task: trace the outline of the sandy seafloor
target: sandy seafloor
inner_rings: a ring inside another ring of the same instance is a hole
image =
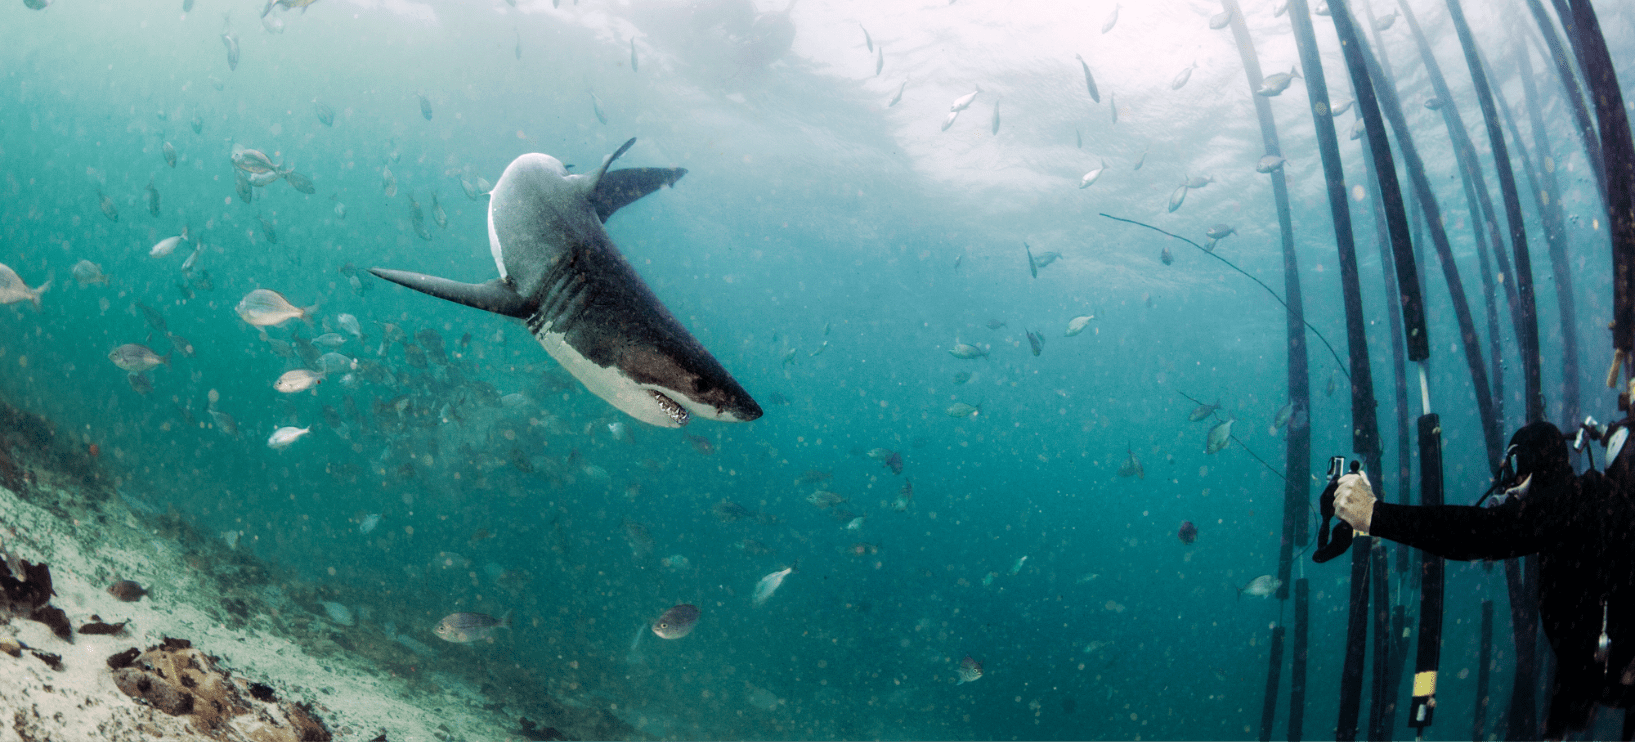
[[[56,439],[46,422],[0,404],[0,549],[16,558],[49,565],[55,594],[50,603],[65,611],[75,631],[71,643],[57,638],[45,624],[0,611],[0,641],[11,637],[29,648],[61,656],[62,670],[54,670],[27,650],[15,658],[0,652],[0,742],[88,742],[94,740],[274,740],[255,728],[256,713],[238,717],[237,724],[206,732],[195,717],[168,715],[123,693],[116,685],[107,658],[130,648],[148,649],[169,637],[188,640],[237,678],[273,687],[280,702],[306,702],[337,740],[385,740],[396,742],[451,740],[602,739],[643,736],[575,687],[522,688],[499,678],[485,679],[486,667],[454,646],[430,647],[388,632],[389,621],[353,616],[354,626],[340,627],[299,583],[280,582],[270,569],[217,537],[193,533],[182,517],[152,505],[164,498],[116,488],[95,460]],[[120,602],[106,588],[121,578],[140,582],[151,594],[137,603]],[[109,623],[129,621],[122,636],[86,635],[76,631],[94,615]]]

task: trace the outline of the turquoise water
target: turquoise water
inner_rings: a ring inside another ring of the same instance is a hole
[[[367,613],[355,631],[393,631],[433,646],[435,663],[482,680],[496,699],[538,712],[545,696],[602,706],[651,735],[729,738],[1255,738],[1271,625],[1293,622],[1291,607],[1234,590],[1276,569],[1283,483],[1236,444],[1210,456],[1186,395],[1222,405],[1240,440],[1281,472],[1284,432],[1267,429],[1285,399],[1283,309],[1258,287],[1187,245],[1097,214],[1145,221],[1198,240],[1218,221],[1237,228],[1217,252],[1282,291],[1276,220],[1244,74],[1228,32],[1207,30],[1212,3],[1167,2],[1124,8],[1110,33],[1097,32],[1114,4],[800,4],[788,53],[746,52],[748,3],[429,3],[325,0],[262,25],[256,3],[135,4],[59,1],[38,12],[10,2],[0,13],[0,259],[32,286],[55,279],[38,313],[25,303],[0,310],[0,393],[90,447],[131,496],[177,512],[285,570],[293,584]],[[468,199],[460,179],[495,181],[513,157],[537,150],[588,171],[632,136],[622,167],[687,167],[685,179],[615,214],[608,230],[657,295],[767,410],[760,421],[659,430],[628,419],[558,368],[520,324],[345,272],[379,265],[477,282],[493,277],[484,198]],[[1597,382],[1611,306],[1604,217],[1560,97],[1537,58],[1569,223],[1588,412],[1606,419],[1613,401]],[[1273,97],[1290,179],[1308,320],[1345,353],[1337,265],[1304,87]],[[1451,564],[1436,737],[1466,735],[1473,707],[1480,598],[1499,603],[1491,728],[1509,694],[1509,633],[1502,570]],[[1470,502],[1488,483],[1472,393],[1440,271],[1421,263],[1428,280],[1433,401],[1444,419],[1449,502]],[[295,367],[232,311],[256,287],[317,307],[313,322],[266,329],[273,341],[341,332],[340,314],[357,316],[365,335],[335,349],[364,364],[354,384],[332,375],[312,393],[281,395],[271,383]],[[1408,32],[1400,22],[1384,36],[1469,289],[1476,291],[1476,257],[1447,139]],[[1331,734],[1342,654],[1347,568],[1302,561],[1314,595],[1306,737]],[[1386,311],[1367,203],[1353,202],[1385,451],[1395,452]],[[1311,339],[1313,465],[1349,446],[1347,394],[1323,394],[1338,365]],[[140,394],[106,355],[125,342],[173,352],[137,305],[153,308],[196,350],[148,373],[153,391]],[[1548,402],[1559,419],[1559,322],[1542,236],[1532,233]],[[235,144],[261,150],[313,180],[311,196],[277,181],[239,200],[230,157]],[[1480,116],[1444,9],[1417,3],[1468,125]],[[1251,2],[1243,8],[1267,71],[1297,59],[1287,20]],[[443,644],[430,629],[455,610],[514,616],[491,644]],[[438,333],[453,359],[419,368],[381,324]],[[665,642],[640,628],[678,602],[703,609],[691,635]],[[205,245],[190,276],[180,270],[190,248],[156,259],[148,248],[187,226]],[[1491,58],[1515,43],[1493,10],[1468,8]],[[1349,97],[1330,21],[1316,19],[1333,98]],[[819,486],[847,497],[860,529],[805,501]],[[1603,4],[1614,59],[1630,47],[1628,9]],[[1506,365],[1506,432],[1521,423],[1519,364]],[[1362,181],[1349,113],[1338,119],[1349,184]],[[751,604],[760,577],[799,563],[770,601]],[[1171,214],[1168,197],[1188,175],[1215,177]],[[211,389],[242,431],[227,437],[206,412]],[[70,271],[80,259],[98,263],[109,284],[79,285]],[[946,106],[976,86],[983,92],[945,133]],[[286,451],[265,444],[280,426],[313,428]],[[1022,244],[1064,256],[1031,277]],[[1075,53],[1094,68],[1104,101],[1088,100]],[[725,499],[764,515],[724,523],[714,510]],[[1511,64],[1494,62],[1510,102],[1523,100]],[[980,681],[954,685],[964,655],[984,663]],[[901,452],[900,476],[865,454],[876,447]],[[1128,448],[1143,462],[1145,478],[1118,478]],[[956,341],[988,348],[985,360],[951,357]],[[429,242],[411,227],[410,198],[423,206]],[[242,60],[230,70],[222,33],[236,33]],[[1110,169],[1090,188],[1075,187],[1104,157]],[[888,507],[908,480],[914,491],[906,512]],[[1069,319],[1094,315],[1083,334],[1064,337]],[[953,403],[981,404],[978,416],[950,417]],[[1184,520],[1201,533],[1190,547],[1175,536]],[[98,189],[119,209],[116,223],[99,210]],[[1194,60],[1199,66],[1179,91],[1170,80]],[[382,193],[382,167],[395,175],[397,196]],[[161,194],[158,216],[147,211],[148,182]],[[1042,354],[1031,354],[1025,330],[1045,336]],[[766,555],[732,547],[746,538],[766,544]],[[449,224],[432,222],[434,193]]]

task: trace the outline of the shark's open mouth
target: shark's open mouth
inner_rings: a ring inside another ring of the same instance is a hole
[[[647,390],[664,412],[679,426],[684,426],[689,422],[690,416],[687,410],[666,395],[655,390]]]

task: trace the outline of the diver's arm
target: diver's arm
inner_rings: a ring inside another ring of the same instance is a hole
[[[1336,515],[1360,531],[1408,545],[1445,558],[1460,560],[1512,558],[1538,552],[1549,523],[1519,498],[1513,498],[1501,506],[1490,508],[1463,506],[1409,506],[1377,502],[1365,477],[1347,474],[1339,482],[1334,501]]]
[[[1370,534],[1411,546],[1444,558],[1464,561],[1482,559],[1506,559],[1537,553],[1543,541],[1543,520],[1527,510],[1523,501],[1513,499],[1499,506],[1491,508],[1458,505],[1412,506],[1379,502],[1374,505]]]

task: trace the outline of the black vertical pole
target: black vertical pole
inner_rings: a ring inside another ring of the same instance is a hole
[[[1514,309],[1518,344],[1522,357],[1525,397],[1526,423],[1544,420],[1544,399],[1542,391],[1537,323],[1530,253],[1520,199],[1501,123],[1486,72],[1480,60],[1479,50],[1467,23],[1459,0],[1446,0],[1458,36],[1463,47],[1475,90],[1483,115],[1507,217],[1511,247],[1514,253],[1514,270],[1517,305]]]
[[[1481,606],[1481,622],[1480,645],[1476,689],[1476,707],[1473,718],[1472,742],[1482,742],[1487,710],[1489,706],[1490,666],[1492,661],[1493,603],[1489,600],[1483,600]]]
[[[1382,544],[1372,550],[1372,568],[1374,628],[1374,650],[1371,700],[1369,716],[1369,740],[1378,742],[1390,739],[1395,707],[1395,698],[1390,686],[1391,651],[1393,644],[1390,631],[1391,609],[1389,589],[1389,575],[1387,567],[1388,554]]]
[[[1393,363],[1394,401],[1393,413],[1396,423],[1396,483],[1397,501],[1401,504],[1411,504],[1412,434],[1409,422],[1409,399],[1406,352],[1403,342],[1402,316],[1397,312],[1387,311]],[[1372,196],[1369,202],[1374,221],[1386,297],[1397,297],[1396,277],[1378,183],[1370,157],[1362,157],[1362,163]],[[1369,26],[1380,49],[1380,62],[1388,80],[1392,74],[1382,46],[1379,42],[1380,34],[1370,2],[1365,1],[1363,6],[1368,15]],[[1408,566],[1410,547],[1398,544],[1391,549],[1396,556],[1394,570],[1400,574],[1412,574]]]
[[[1294,598],[1295,606],[1295,631],[1292,643],[1292,658],[1289,717],[1287,736],[1288,742],[1300,742],[1303,738],[1303,720],[1307,673],[1309,614],[1309,586],[1306,578],[1302,577],[1296,581]]]
[[[1305,0],[1290,0],[1288,10],[1295,35],[1315,126],[1337,246],[1343,301],[1346,312],[1351,375],[1352,447],[1371,473],[1380,470],[1380,452],[1374,395],[1349,204],[1323,69]],[[1346,651],[1342,675],[1336,738],[1342,741],[1356,739],[1366,652],[1368,614],[1370,551],[1371,539],[1359,536],[1353,543],[1350,600]]]
[[[1443,608],[1444,560],[1421,551],[1422,587],[1416,666],[1413,682],[1413,699],[1409,714],[1409,725],[1421,731],[1433,722],[1440,651]],[[1442,505],[1442,468],[1439,416],[1428,413],[1419,419],[1422,505]]]
[[[1282,667],[1282,658],[1286,628],[1280,625],[1272,628],[1270,659],[1265,687],[1263,709],[1260,732],[1260,742],[1270,742],[1275,722],[1279,686]]]
[[[1442,505],[1439,417],[1430,411],[1427,369],[1429,346],[1416,268],[1408,235],[1407,220],[1391,151],[1384,130],[1381,102],[1390,113],[1408,172],[1417,184],[1422,209],[1442,262],[1457,311],[1463,305],[1460,327],[1480,406],[1487,394],[1479,348],[1474,348],[1474,331],[1445,236],[1441,231],[1438,211],[1395,98],[1394,91],[1382,86],[1377,95],[1373,79],[1380,74],[1358,32],[1346,0],[1330,0],[1330,8],[1356,95],[1358,108],[1364,119],[1391,238],[1410,359],[1418,363],[1423,413],[1418,422],[1421,465],[1421,502],[1428,505]],[[1423,557],[1419,643],[1408,724],[1422,730],[1432,722],[1440,648],[1443,582],[1440,559]],[[1491,457],[1497,458],[1492,446],[1493,430],[1485,433]],[[1486,407],[1485,425],[1493,425],[1490,406]]]

